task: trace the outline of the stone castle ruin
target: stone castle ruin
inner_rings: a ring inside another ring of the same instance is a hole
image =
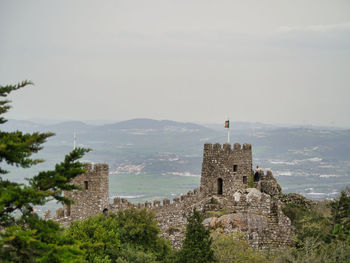
[[[74,190],[63,194],[75,202],[57,210],[55,220],[65,226],[69,225],[73,220],[81,220],[98,213],[116,212],[121,209],[133,208],[140,209],[146,208],[154,211],[159,225],[162,231],[162,236],[169,240],[175,248],[180,248],[184,237],[187,220],[187,216],[191,214],[194,208],[204,213],[206,218],[202,224],[212,229],[220,228],[227,234],[238,232],[244,233],[253,247],[263,249],[270,247],[278,248],[287,246],[292,243],[292,231],[290,219],[284,215],[282,210],[283,204],[281,200],[281,188],[270,171],[260,172],[258,181],[254,181],[254,177],[252,169],[252,148],[250,144],[243,144],[235,143],[232,148],[228,142],[223,145],[206,143],[204,147],[200,188],[175,198],[171,202],[169,199],[149,201],[144,203],[134,204],[123,198],[114,198],[113,203],[109,203],[108,180],[108,164],[102,164],[86,164],[86,173],[75,178],[72,183],[80,186],[82,190]]]

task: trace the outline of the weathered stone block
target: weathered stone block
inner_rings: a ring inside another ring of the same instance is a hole
[[[51,211],[49,210],[47,210],[44,215],[45,220],[46,219],[49,219],[51,216]]]
[[[64,217],[64,212],[63,208],[60,208],[56,210],[56,218],[59,218],[57,219]]]
[[[170,200],[166,198],[164,199],[163,200],[163,205],[166,206],[170,205]]]
[[[113,199],[113,204],[118,205],[116,204],[120,204],[121,201],[119,197],[117,197]]]

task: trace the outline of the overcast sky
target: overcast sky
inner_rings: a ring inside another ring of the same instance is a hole
[[[14,83],[26,79],[32,80],[36,85],[11,95],[14,107],[8,115],[9,118],[24,119],[43,118],[73,120],[88,120],[97,119],[122,120],[142,117],[194,122],[223,122],[228,115],[232,121],[350,126],[350,1],[294,0],[254,0],[229,1],[219,0],[180,0],[70,1],[34,1],[0,0],[0,85]]]

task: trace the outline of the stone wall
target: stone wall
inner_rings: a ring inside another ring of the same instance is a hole
[[[113,202],[110,206],[110,212],[116,212],[120,210],[131,208],[140,209],[146,209],[154,211],[158,224],[162,232],[162,236],[168,240],[172,243],[173,247],[180,248],[184,235],[187,222],[187,216],[192,212],[195,205],[203,199],[203,195],[200,193],[199,189],[195,189],[192,191],[190,191],[186,194],[179,197],[175,197],[172,202],[168,199],[159,200],[155,200],[152,202],[147,201],[144,203],[133,204],[127,201],[126,199],[118,197],[114,198]]]
[[[116,212],[121,209],[133,208],[140,209],[144,208],[154,211],[160,228],[162,232],[162,236],[171,242],[174,248],[180,249],[185,233],[187,221],[187,217],[191,215],[194,209],[201,212],[207,217],[203,223],[212,229],[222,228],[225,234],[230,234],[238,231],[245,234],[251,246],[259,249],[282,248],[291,245],[293,234],[290,219],[284,215],[282,210],[283,204],[279,199],[262,192],[255,188],[238,189],[232,196],[217,195],[207,196],[198,190],[190,191],[179,198],[175,198],[171,203],[169,199],[164,199],[162,202],[158,200],[137,204],[132,204],[125,199],[115,198],[110,211]]]

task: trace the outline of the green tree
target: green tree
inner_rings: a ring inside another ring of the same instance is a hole
[[[118,226],[120,233],[120,239],[123,244],[130,244],[134,247],[139,248],[146,252],[150,252],[156,255],[158,260],[165,258],[169,254],[171,249],[169,243],[164,240],[163,238],[159,238],[160,230],[155,219],[154,213],[145,209],[140,210],[138,209],[126,209],[128,210],[119,211],[116,216]]]
[[[212,240],[210,236],[210,231],[202,225],[203,217],[199,212],[194,209],[192,216],[188,217],[188,223],[186,227],[186,233],[182,248],[179,252],[178,257],[179,262],[184,263],[201,263],[214,262],[214,253],[212,247]]]
[[[117,223],[114,216],[109,216],[106,218],[102,215],[96,215],[98,216],[90,217],[82,221],[76,221],[72,223],[66,232],[67,238],[68,238],[80,241],[80,248],[86,251],[86,259],[90,262],[114,262],[118,258],[120,247],[120,243],[118,230]]]
[[[333,229],[332,234],[333,238],[345,241],[350,245],[350,189],[348,188],[342,191],[341,190],[340,196],[336,199],[330,204],[331,208],[332,219],[333,225]]]
[[[0,258],[4,262],[79,262],[82,258],[82,251],[70,240],[65,238],[62,230],[57,223],[40,219],[33,211],[34,205],[42,205],[51,200],[55,200],[60,203],[69,204],[71,201],[62,196],[62,191],[66,190],[79,189],[70,183],[73,178],[84,172],[83,168],[83,164],[77,161],[89,150],[81,148],[77,148],[67,155],[62,163],[56,165],[54,170],[41,172],[29,180],[27,184],[21,184],[0,178]],[[53,133],[24,133],[20,131],[8,132],[0,131],[0,161],[2,165],[5,164],[24,168],[28,168],[44,160],[31,158],[32,154],[36,153],[42,149],[42,145],[48,137],[53,136]],[[32,84],[30,81],[24,81],[16,85],[0,86],[0,97],[6,98],[11,92]],[[9,100],[4,99],[0,101],[0,125],[8,121],[2,116],[10,109]],[[5,174],[9,172],[1,167],[0,167],[0,174]]]
[[[76,221],[67,229],[66,233],[67,237],[78,240],[82,249],[86,250],[86,259],[90,262],[131,262],[135,263],[158,262],[165,262],[168,257],[172,255],[172,250],[168,242],[159,236],[160,230],[154,217],[154,213],[145,209],[140,210],[131,208],[133,209],[120,210],[117,214],[111,214],[107,217],[100,215],[89,218],[83,221]]]

